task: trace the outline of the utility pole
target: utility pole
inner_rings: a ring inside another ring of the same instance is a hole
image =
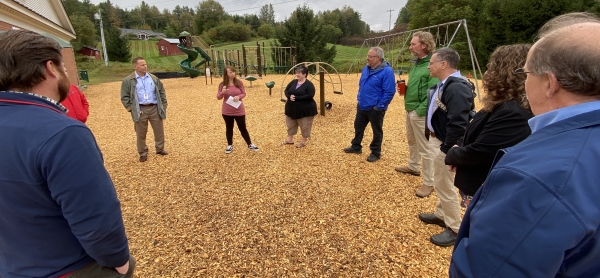
[[[102,19],[101,14],[101,10],[99,10],[98,13],[94,14],[94,17],[96,20],[100,20],[100,24],[101,40],[102,44],[105,63],[106,67],[108,67],[108,58],[107,53],[105,40],[104,36]]]
[[[389,22],[389,28],[388,32],[391,32],[391,13],[395,10],[390,10],[392,9],[385,11],[390,13]]]

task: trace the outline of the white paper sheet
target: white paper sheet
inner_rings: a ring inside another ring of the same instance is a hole
[[[234,101],[234,98],[230,96],[227,100],[226,103],[237,109],[240,106],[242,102],[240,101]]]

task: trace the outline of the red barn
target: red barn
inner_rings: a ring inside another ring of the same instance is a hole
[[[166,38],[162,38],[157,44],[159,55],[162,56],[180,55],[184,54],[177,46],[179,43],[179,39]]]
[[[101,60],[100,51],[97,49],[93,47],[84,45],[77,53],[87,56],[90,56],[95,57],[96,60]]]

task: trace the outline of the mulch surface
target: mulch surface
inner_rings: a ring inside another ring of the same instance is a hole
[[[326,83],[326,100],[333,102],[333,108],[326,111],[326,116],[316,116],[311,137],[306,147],[298,149],[293,145],[280,145],[286,136],[283,104],[280,100],[281,84],[290,82],[293,76],[269,75],[251,85],[245,80],[247,96],[244,100],[248,127],[253,142],[261,149],[257,152],[248,151],[236,127],[234,135],[234,152],[225,155],[225,128],[221,113],[221,101],[215,99],[219,78],[215,78],[212,85],[206,85],[203,77],[194,79],[184,78],[163,80],[169,103],[165,125],[167,156],[155,155],[152,131],[148,133],[147,143],[151,151],[145,164],[138,161],[132,119],[120,102],[120,82],[89,86],[84,92],[90,104],[89,126],[95,135],[120,198],[132,255],[137,259],[136,277],[446,277],[452,248],[437,247],[429,242],[429,236],[442,231],[437,225],[424,225],[417,217],[420,212],[433,212],[437,198],[435,194],[422,200],[414,195],[421,183],[422,178],[396,173],[393,167],[407,164],[408,154],[405,132],[405,115],[403,98],[396,95],[385,116],[382,159],[372,164],[366,161],[372,134],[367,126],[362,154],[345,154],[342,149],[349,146],[352,138],[359,76],[341,74],[343,95],[333,94],[332,83]],[[271,97],[264,83],[269,81],[277,82]]]

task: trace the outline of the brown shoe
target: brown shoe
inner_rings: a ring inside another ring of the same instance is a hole
[[[162,150],[155,153],[157,153],[157,154],[162,155],[165,156],[163,155],[168,155],[168,152],[164,150]]]
[[[395,171],[402,173],[404,173],[416,176],[420,176],[420,172],[419,171],[415,171],[411,169],[407,166],[397,166],[399,167],[395,167]]]
[[[416,192],[416,196],[423,198],[429,196],[433,191],[433,186],[428,186],[423,184]]]
[[[145,156],[140,156],[139,161],[142,162],[146,162],[147,160],[147,156],[143,155]]]

